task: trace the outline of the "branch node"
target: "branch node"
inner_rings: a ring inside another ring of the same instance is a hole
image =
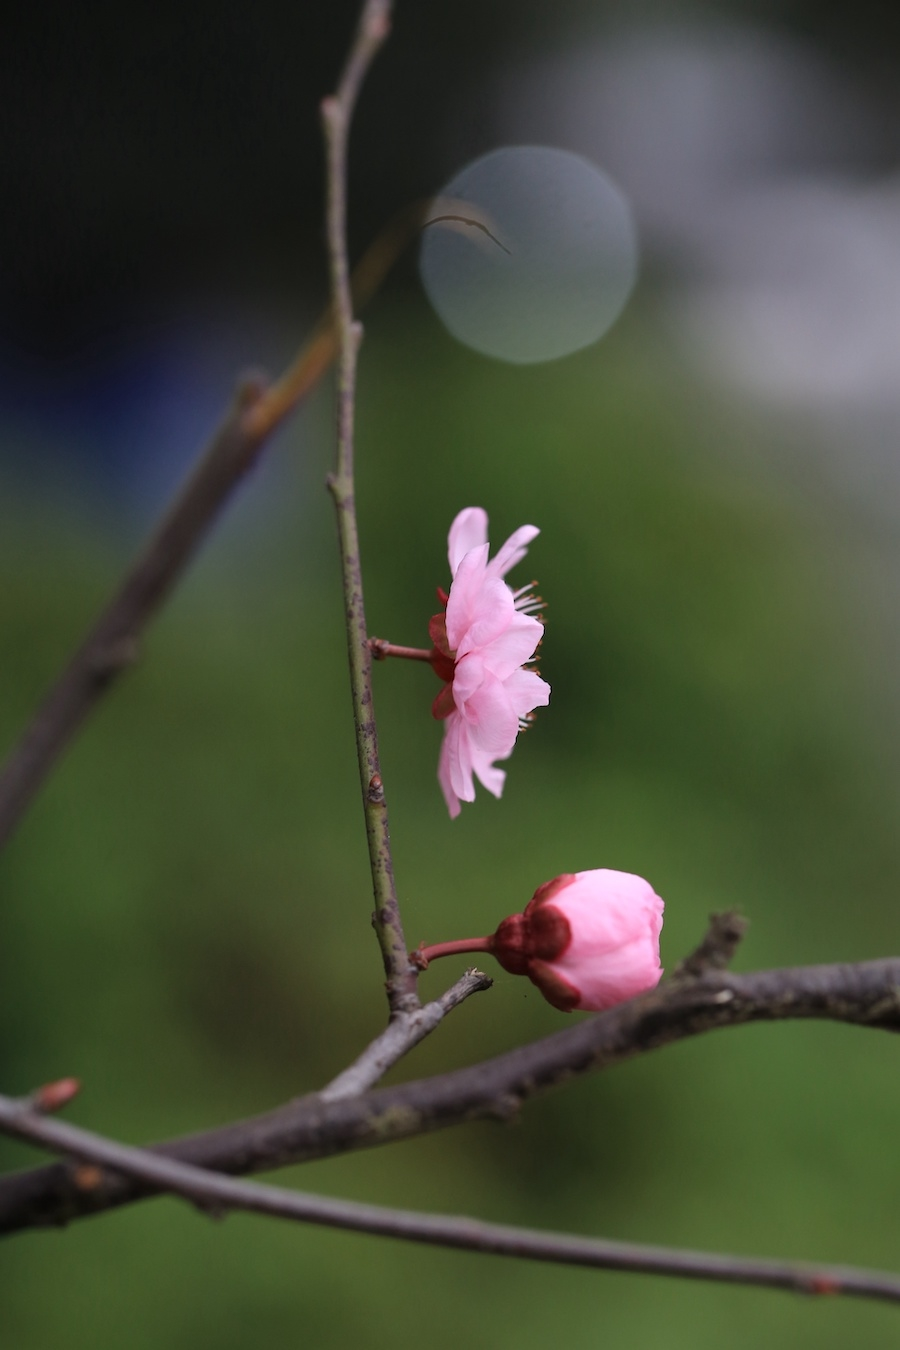
[[[237,409],[242,413],[250,411],[263,396],[268,388],[269,380],[262,372],[251,370],[242,374],[237,381],[235,397]]]
[[[502,1094],[492,1100],[489,1115],[501,1123],[513,1123],[518,1121],[522,1107],[522,1100],[516,1094]]]
[[[140,654],[140,646],[136,635],[127,633],[97,652],[93,662],[93,676],[99,682],[104,683],[136,663]]]

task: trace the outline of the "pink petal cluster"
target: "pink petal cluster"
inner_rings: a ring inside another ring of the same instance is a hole
[[[554,1006],[568,1012],[573,1009],[602,1011],[657,985],[662,973],[659,951],[664,905],[648,882],[635,875],[605,868],[563,875],[539,887],[523,913],[506,918],[489,941],[489,950],[506,970],[527,975]]]
[[[451,818],[460,814],[460,802],[475,800],[474,777],[499,798],[506,776],[494,763],[507,758],[534,708],[549,703],[550,686],[532,670],[523,668],[535,655],[544,627],[529,611],[539,607],[528,586],[514,592],[502,578],[523,556],[540,530],[527,524],[514,532],[493,559],[489,560],[488,519],[483,508],[469,507],[457,514],[449,532],[448,549],[452,580],[445,612],[432,618],[430,631],[435,650],[432,664],[447,683],[434,702],[434,716],[446,720],[438,775]]]

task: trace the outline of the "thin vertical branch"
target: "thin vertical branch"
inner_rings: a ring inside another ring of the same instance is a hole
[[[337,433],[337,467],[328,484],[336,507],[341,557],[351,685],[359,766],[375,904],[373,922],[382,952],[391,1017],[419,1008],[415,970],[409,963],[394,879],[386,801],[380,767],[371,678],[371,659],[364,605],[354,487],[354,425],[356,361],[362,330],[353,313],[346,233],[347,144],[354,107],[362,79],[388,33],[391,4],[386,0],[366,0],[357,33],[335,94],[323,101],[321,110],[326,144],[327,182],[327,236],[331,278],[333,322],[338,335],[338,363],[336,401]]]

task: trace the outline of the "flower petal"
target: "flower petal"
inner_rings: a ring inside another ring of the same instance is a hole
[[[490,760],[508,757],[515,743],[519,729],[519,716],[508,696],[502,683],[486,672],[485,677],[470,696],[461,711],[464,723],[460,735],[468,738],[469,744],[483,754],[488,753]]]
[[[446,612],[447,637],[450,650],[455,652],[473,620],[484,583],[489,550],[489,545],[485,542],[466,553],[460,562],[450,590]]]
[[[473,760],[473,771],[483,786],[497,798],[501,797],[505,782],[506,774],[503,770],[496,768],[487,756],[476,755]]]
[[[505,681],[533,657],[542,638],[544,629],[540,621],[514,611],[505,630],[497,634],[487,643],[481,645],[480,652],[486,667],[498,678]],[[468,648],[468,641],[464,640],[463,649]]]
[[[525,525],[520,527],[507,539],[489,565],[488,570],[490,574],[502,577],[526,555],[528,545],[540,532],[539,528],[531,525]]]
[[[455,518],[450,528],[448,539],[448,553],[451,575],[454,579],[459,566],[464,556],[473,549],[488,543],[488,518],[486,512],[480,506],[462,509]]]
[[[508,586],[498,578],[482,578],[477,594],[468,611],[466,628],[457,633],[455,610],[451,620],[453,633],[456,638],[455,650],[458,658],[471,651],[486,652],[495,641],[503,638],[511,627],[517,625],[520,618],[515,608],[513,596]]]
[[[647,936],[605,954],[601,963],[590,965],[572,962],[567,954],[553,963],[555,969],[579,988],[580,996],[578,1007],[583,1010],[602,1011],[655,986],[662,975],[657,943]]]
[[[461,808],[460,800],[453,787],[451,772],[451,757],[455,751],[449,731],[449,727],[446,723],[447,729],[443,738],[439,757],[438,778],[451,819],[455,818],[460,814]]]
[[[464,722],[461,716],[457,714],[447,718],[445,738],[449,781],[453,791],[461,801],[473,801],[475,796],[471,750]]]
[[[523,717],[537,707],[549,704],[551,691],[549,684],[533,671],[519,669],[504,681],[504,687],[511,704],[516,711],[518,717]]]
[[[578,1007],[587,1010],[602,1010],[655,986],[662,973],[659,955],[659,938],[663,917],[663,903],[646,881],[632,874],[605,869],[576,873],[576,880],[551,901],[568,919],[572,933],[571,943],[553,963],[562,975],[578,987],[581,995]]]

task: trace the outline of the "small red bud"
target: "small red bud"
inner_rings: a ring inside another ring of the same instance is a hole
[[[33,1109],[43,1114],[51,1114],[61,1109],[69,1103],[81,1091],[81,1082],[72,1076],[44,1085],[36,1090],[31,1096],[30,1101]]]

